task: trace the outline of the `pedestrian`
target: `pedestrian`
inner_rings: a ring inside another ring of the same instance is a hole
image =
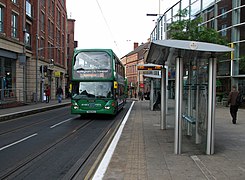
[[[141,100],[142,98],[142,92],[140,90],[138,93],[138,99]]]
[[[144,99],[144,92],[142,91],[141,98],[142,102]]]
[[[232,123],[235,124],[236,124],[237,118],[237,114],[239,105],[237,103],[237,99],[239,92],[238,90],[237,92],[237,88],[235,84],[234,86],[233,84],[232,89],[229,94],[228,101],[228,105],[230,105],[230,112],[232,119]]]
[[[49,91],[51,91],[49,86],[48,84],[45,90],[46,102],[47,103],[49,103],[50,99],[50,96],[51,92]]]
[[[57,87],[56,94],[56,95],[58,99],[58,103],[61,103],[62,102],[63,90],[60,85],[58,89]]]
[[[157,93],[156,101],[153,106],[153,109],[154,111],[161,110],[161,94],[159,90]]]

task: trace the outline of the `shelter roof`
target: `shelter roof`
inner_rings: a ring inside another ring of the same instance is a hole
[[[215,44],[210,43],[193,41],[179,40],[174,40],[168,39],[166,40],[158,40],[151,42],[149,49],[149,51],[146,58],[146,63],[161,64],[161,65],[170,63],[170,61],[175,58],[173,57],[179,56],[183,56],[183,54],[196,52],[200,52],[211,56],[213,54],[228,52],[235,50],[231,48],[226,46]]]

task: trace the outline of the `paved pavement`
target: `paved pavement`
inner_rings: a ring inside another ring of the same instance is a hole
[[[167,119],[167,130],[160,130],[160,111],[150,111],[149,105],[149,101],[136,101],[126,123],[121,136],[108,167],[103,179],[106,180],[118,179],[133,180],[153,180],[200,180],[207,179],[212,180],[216,179],[226,180],[230,179],[235,180],[245,180],[245,109],[239,109],[238,116],[238,121],[236,125],[232,124],[228,107],[218,107],[216,110],[215,137],[215,155],[206,155],[203,153],[205,148],[199,145],[194,145],[192,137],[183,136],[182,143],[182,155],[174,155],[174,103],[170,99],[169,104],[169,109]],[[68,99],[59,104],[55,100],[48,103],[38,103],[14,108],[0,109],[0,121],[8,119],[7,116],[15,117],[13,114],[25,115],[27,113],[42,111],[70,104],[70,100]]]
[[[194,145],[192,138],[183,135],[182,144],[182,155],[174,155],[174,103],[169,101],[169,108],[167,120],[167,130],[160,130],[160,111],[149,111],[149,101],[137,101],[134,106],[127,122],[125,125],[122,135],[118,143],[108,167],[103,179],[105,180],[114,179],[137,180],[193,180],[211,179],[224,180],[228,179],[237,180],[245,180],[245,109],[240,109],[238,113],[238,123],[232,125],[228,107],[218,107],[216,111],[215,142],[215,155],[205,155],[203,152],[205,147]]]

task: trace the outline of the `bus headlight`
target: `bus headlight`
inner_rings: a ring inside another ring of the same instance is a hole
[[[112,108],[113,106],[114,108],[114,102],[108,101],[105,106],[104,108],[108,110]]]
[[[73,102],[72,107],[73,105],[73,109],[76,109],[74,110],[79,109],[79,107],[77,103],[75,102]]]
[[[73,109],[75,109],[75,110],[79,108],[77,105],[73,105]]]

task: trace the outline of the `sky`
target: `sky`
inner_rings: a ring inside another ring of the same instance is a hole
[[[99,48],[112,49],[117,55],[120,58],[124,56],[133,50],[134,42],[141,44],[146,42],[154,28],[157,18],[156,16],[146,16],[146,14],[159,14],[159,3],[160,5],[160,13],[164,13],[169,8],[179,0],[66,0],[68,18],[75,19],[75,40],[78,41],[78,49],[83,48],[87,49],[92,48]]]

